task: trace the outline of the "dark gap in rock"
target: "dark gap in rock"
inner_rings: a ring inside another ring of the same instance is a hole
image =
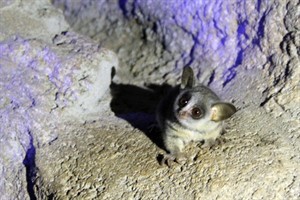
[[[267,13],[265,11],[264,13],[260,20],[259,21],[257,32],[258,37],[264,37],[264,33],[265,21]]]
[[[265,35],[265,28],[266,16],[268,15],[269,11],[265,11],[260,19],[258,23],[257,34],[259,37],[264,37]]]
[[[138,4],[137,0],[133,0],[131,14],[132,16],[136,16],[136,12],[138,5]]]
[[[269,96],[265,98],[265,100],[260,103],[260,107],[262,107],[270,100],[276,95],[280,93],[281,93],[281,92],[284,87],[282,87],[277,91],[275,92],[277,93],[273,93],[269,95]]]
[[[130,19],[130,17],[137,16],[137,10],[139,5],[138,4],[137,0],[130,1],[126,0],[119,0],[118,3],[119,7],[122,12],[122,13],[125,18],[126,19]],[[142,12],[142,10],[138,10],[141,12],[140,15],[141,13],[144,17],[144,14]],[[139,23],[138,19],[136,22]]]
[[[36,200],[37,198],[34,191],[34,187],[36,178],[36,164],[35,162],[36,150],[33,143],[33,138],[32,134],[30,130],[28,130],[28,134],[30,138],[30,144],[29,148],[26,153],[25,160],[24,158],[23,163],[26,169],[26,173],[27,189],[28,194],[31,200]]]
[[[236,76],[236,72],[232,69],[229,70],[229,75],[228,75],[223,83],[223,87],[224,87]]]
[[[169,75],[168,71],[167,73],[166,73],[161,77],[164,79]]]
[[[227,35],[226,32],[223,31],[218,25],[218,23],[216,19],[213,19],[213,23],[216,30],[222,35],[221,44],[224,45],[225,45],[226,39],[227,39]],[[219,37],[221,37],[220,35]]]
[[[246,20],[244,20],[240,22],[239,23],[238,27],[237,32],[240,40],[240,35],[244,35],[247,40],[249,39],[249,37],[246,32],[246,26],[248,25],[248,21]]]
[[[221,39],[221,43],[224,47],[227,40],[228,36],[226,35]]]
[[[261,2],[262,4],[261,0],[257,0],[257,4],[256,9],[259,13],[260,12],[261,6]]]
[[[290,63],[290,60],[286,66],[285,70],[284,71],[284,81],[286,82],[291,73],[290,66],[289,67]]]
[[[201,69],[199,69],[196,75],[196,78],[199,80],[201,76]]]
[[[55,199],[55,195],[53,193],[49,195],[48,194],[47,199],[50,200],[51,200]]]
[[[287,53],[290,56],[292,56],[291,49],[292,48],[290,48],[292,44],[295,45],[295,46],[297,50],[297,54],[300,55],[300,46],[296,44],[297,42],[296,43],[297,38],[296,40],[294,33],[295,35],[295,32],[290,32],[285,35],[280,43],[280,49],[281,49],[283,53]]]
[[[128,16],[128,11],[126,7],[126,4],[128,0],[119,0],[119,6],[123,14],[127,19]]]
[[[253,38],[252,43],[253,45],[257,45],[260,49],[262,49],[260,45],[260,41],[262,37],[263,38],[265,33],[264,31],[265,27],[264,29],[265,25],[265,21],[267,13],[265,11],[263,15],[260,19],[258,25],[256,36]]]
[[[225,87],[231,80],[235,78],[236,74],[236,70],[235,70],[238,66],[242,64],[243,60],[243,52],[244,50],[242,46],[242,42],[241,35],[245,35],[244,36],[248,41],[249,37],[246,32],[246,27],[248,24],[248,20],[240,20],[237,30],[238,37],[239,41],[237,47],[240,48],[239,53],[238,51],[237,57],[235,63],[226,71],[230,73],[226,76],[224,83],[223,81],[223,87]],[[242,17],[240,14],[238,15],[239,19],[242,19]]]
[[[272,95],[271,95],[267,97],[266,96],[265,100],[260,103],[260,107],[262,107],[274,96]]]
[[[242,64],[243,58],[243,50],[240,50],[238,53],[236,60],[234,65],[228,69],[229,73],[226,77],[225,82],[224,80],[223,87],[224,87],[236,76],[236,72],[235,70],[238,66]]]
[[[215,70],[213,70],[210,77],[208,82],[208,86],[214,81],[215,75]]]
[[[238,54],[235,64],[231,67],[234,68],[235,68],[241,64],[242,64],[243,58],[243,50],[240,50],[238,53]]]
[[[124,84],[117,84],[112,81],[110,87],[112,98],[110,105],[111,109],[115,114],[116,116],[125,120],[130,123],[133,127],[138,129],[142,131],[151,141],[159,147],[163,148],[162,140],[161,140],[159,131],[156,125],[156,121],[155,114],[157,107],[162,97],[171,87],[170,85],[160,85],[150,84],[145,86],[145,88],[139,87],[134,85]]]
[[[153,74],[154,73],[156,73],[159,68],[159,66],[155,66],[148,74],[149,76]]]
[[[186,66],[190,66],[194,61],[194,54],[196,49],[198,45],[198,41],[194,39],[194,43],[189,53],[190,57],[189,61],[184,65]]]
[[[156,22],[154,24],[153,22],[152,31],[156,34],[158,34],[158,26]]]
[[[261,51],[260,43],[260,39],[256,37],[252,40],[252,44],[254,45],[257,45]]]
[[[275,76],[273,82],[273,86],[276,86],[281,80],[281,76]]]

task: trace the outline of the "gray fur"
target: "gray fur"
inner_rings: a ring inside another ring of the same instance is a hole
[[[175,161],[181,154],[186,144],[192,141],[205,141],[204,145],[209,146],[215,141],[222,131],[222,121],[228,118],[237,111],[236,109],[231,103],[221,102],[220,98],[209,88],[201,84],[195,85],[195,80],[193,71],[190,67],[186,67],[183,72],[182,77],[182,81],[180,86],[176,86],[170,90],[168,94],[162,99],[158,106],[157,113],[157,121],[161,130],[162,137],[165,147],[169,154],[166,155],[162,162],[167,162],[169,165],[170,160]],[[201,117],[198,119],[193,118],[193,109],[196,107],[201,110]],[[183,106],[180,103],[182,99],[188,99],[188,101],[182,101],[184,102],[189,102]],[[212,116],[214,116],[217,120],[212,120]]]

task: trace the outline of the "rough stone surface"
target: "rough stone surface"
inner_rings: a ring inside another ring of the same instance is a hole
[[[62,14],[47,1],[36,3],[29,1],[6,1],[1,3],[0,14],[0,29],[1,33],[0,52],[0,125],[0,199],[25,199],[34,198],[33,186],[36,176],[36,169],[35,156],[39,153],[39,149],[56,140],[59,136],[57,129],[65,121],[70,118],[75,118],[81,120],[86,120],[101,109],[98,105],[105,92],[109,87],[111,70],[113,66],[117,67],[117,57],[111,52],[101,48],[96,44],[77,34],[66,31],[67,25]],[[44,10],[48,15],[36,15],[38,10]],[[16,25],[15,21],[21,25]]]
[[[33,0],[4,0],[0,2],[1,14],[0,23],[1,31],[0,38],[2,41],[1,37],[8,37],[12,35],[17,35],[29,39],[41,39],[47,42],[51,42],[52,37],[56,34],[66,30],[70,27],[64,19],[64,17],[59,10],[55,9],[48,0],[41,0],[37,1]]]
[[[91,0],[81,1],[53,0],[52,5],[47,1],[11,1],[0,2],[0,58],[0,90],[4,95],[0,99],[1,118],[0,159],[0,192],[4,199],[26,199],[30,198],[45,199],[300,199],[300,193],[300,106],[300,30],[299,26],[300,4],[296,0],[246,1],[241,0],[229,1],[183,1],[123,0],[101,1]],[[158,130],[149,131],[148,127],[154,122],[154,110],[160,98],[170,86],[178,82],[182,69],[186,65],[192,66],[200,82],[211,87],[224,99],[231,101],[238,107],[238,111],[228,122],[228,132],[222,136],[226,142],[211,149],[201,149],[199,144],[190,144],[186,150],[188,160],[171,168],[158,165],[159,154],[164,153],[157,138]],[[112,91],[104,93],[109,84],[111,67],[118,65],[114,54],[99,47],[111,48],[118,56],[120,65],[110,87]],[[35,28],[22,28],[23,24],[17,26],[9,21],[16,18],[20,20],[32,21],[39,25]],[[72,32],[63,19],[60,11],[56,8],[61,9],[72,29],[94,40],[89,40]],[[15,11],[19,11],[22,15],[10,16]],[[58,24],[55,29],[46,29],[54,24]],[[47,7],[43,15],[37,13]],[[53,16],[54,20],[43,16]]]
[[[99,122],[87,124],[83,127],[75,124],[64,130],[73,134],[66,134],[59,139],[61,143],[55,142],[43,150],[50,153],[55,149],[55,153],[39,159],[38,165],[44,166],[40,172],[43,176],[43,184],[48,190],[40,195],[41,199],[51,196],[60,199],[175,199],[296,199],[299,194],[299,158],[298,131],[291,130],[285,135],[280,134],[282,129],[289,130],[288,124],[282,124],[279,119],[275,119],[263,110],[258,110],[251,106],[240,111],[230,122],[230,126],[234,126],[224,137],[227,142],[210,150],[203,150],[196,144],[191,144],[187,150],[189,157],[186,163],[169,168],[158,164],[156,155],[163,152],[137,129],[131,127],[124,121],[118,120],[118,127],[112,115],[111,119],[114,123],[108,123]],[[267,123],[269,127],[266,132],[265,128]],[[256,115],[249,117],[251,112]]]

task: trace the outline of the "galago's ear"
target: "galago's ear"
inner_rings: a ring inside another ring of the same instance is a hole
[[[214,104],[213,104],[211,108],[211,120],[217,122],[224,120],[232,116],[237,110],[235,106],[229,103],[225,102],[219,102]]]
[[[185,67],[183,70],[183,71],[181,79],[181,88],[183,89],[188,88],[192,88],[194,86],[195,82],[194,72],[193,71],[191,67]]]

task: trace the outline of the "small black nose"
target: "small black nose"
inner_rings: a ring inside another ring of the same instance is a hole
[[[178,114],[180,118],[184,118],[188,117],[188,112],[186,111],[179,111]]]

